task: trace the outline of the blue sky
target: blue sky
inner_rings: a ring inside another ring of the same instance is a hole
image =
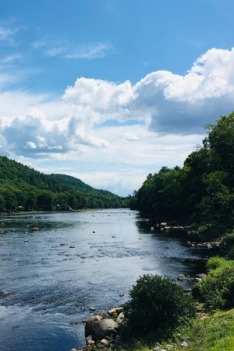
[[[128,195],[140,187],[148,173],[154,173],[164,166],[181,166],[187,155],[199,145],[204,137],[206,124],[215,122],[220,115],[230,113],[234,108],[234,2],[229,0],[55,0],[0,0],[0,153],[46,173],[64,173],[76,176],[94,187],[107,189],[121,195]]]

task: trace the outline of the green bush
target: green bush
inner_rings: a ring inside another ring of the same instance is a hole
[[[130,334],[136,336],[145,336],[154,333],[159,339],[168,335],[180,324],[186,321],[189,317],[193,317],[195,313],[191,297],[185,294],[183,288],[178,285],[170,279],[166,277],[155,276],[151,275],[144,275],[137,280],[136,285],[132,287],[130,294],[131,300],[125,304],[124,308],[127,322],[127,328]]]
[[[208,266],[209,272],[207,278],[193,288],[193,293],[194,297],[199,299],[205,303],[205,307],[209,310],[216,309],[226,309],[234,307],[234,261],[228,260],[223,259],[225,258],[214,257],[208,261],[207,268]]]

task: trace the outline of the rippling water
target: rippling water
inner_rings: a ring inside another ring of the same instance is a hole
[[[78,347],[84,344],[84,321],[90,314],[89,307],[93,306],[100,310],[105,310],[123,303],[128,299],[128,292],[139,276],[147,273],[154,274],[167,275],[174,278],[180,273],[188,274],[196,270],[196,254],[183,245],[178,239],[170,238],[164,234],[154,233],[142,228],[136,211],[118,210],[103,210],[22,216],[2,218],[0,224],[0,351],[54,351],[68,351],[73,347]],[[122,298],[119,293],[125,293]]]

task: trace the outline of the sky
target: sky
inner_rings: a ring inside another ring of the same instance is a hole
[[[141,186],[149,173],[156,173],[164,166],[170,167],[181,166],[188,155],[200,146],[207,132],[206,126],[215,123],[220,116],[234,111],[234,2],[230,0],[33,0],[0,0],[0,154],[8,157],[45,173],[61,173],[76,177],[96,188],[108,190],[122,196],[130,195]]]

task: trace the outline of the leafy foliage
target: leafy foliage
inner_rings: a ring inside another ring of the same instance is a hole
[[[223,258],[218,257],[214,257],[208,261],[207,267],[209,271],[207,278],[193,288],[193,292],[194,296],[198,298],[205,303],[205,305],[208,310],[215,309],[225,309],[234,307],[234,261],[230,260],[226,260]]]
[[[128,199],[122,198],[107,191],[94,189],[80,180],[70,176],[59,174],[55,174],[47,175],[2,156],[0,156],[0,212],[8,211],[25,210],[23,211],[34,210],[66,210],[71,209],[75,210],[85,208],[107,208],[128,207]]]
[[[137,280],[136,285],[132,287],[130,294],[131,300],[125,304],[124,308],[127,320],[127,326],[130,334],[137,335],[144,335],[153,332],[157,335],[158,338],[164,336],[186,320],[186,318],[191,317],[195,315],[195,311],[193,306],[191,297],[186,295],[181,287],[168,278],[159,276],[148,275],[144,275]]]
[[[229,115],[221,117],[214,126],[210,126],[208,137],[203,140],[203,147],[191,153],[186,159],[182,168],[177,167],[170,169],[164,167],[157,173],[149,175],[143,185],[135,194],[135,207],[145,215],[159,221],[169,221],[178,220],[185,223],[194,222],[201,226],[207,226],[217,233],[222,230],[228,229],[232,229],[234,225],[234,121],[234,112]]]

